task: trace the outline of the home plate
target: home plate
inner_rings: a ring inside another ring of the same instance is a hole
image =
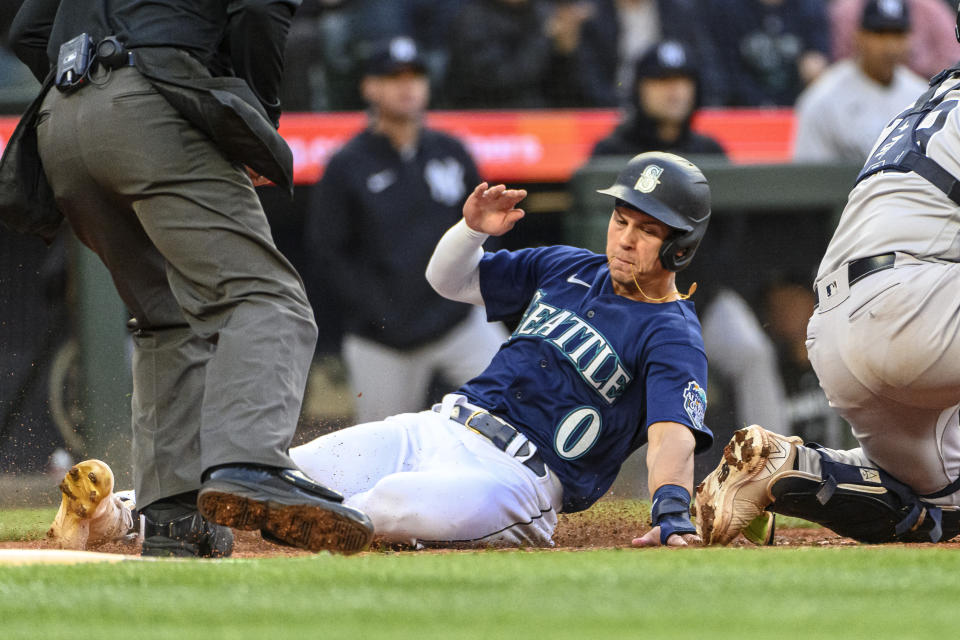
[[[145,559],[140,556],[95,552],[75,550],[33,549],[0,549],[0,566],[8,566],[46,564],[69,564],[107,562],[114,563],[128,561],[140,561]]]

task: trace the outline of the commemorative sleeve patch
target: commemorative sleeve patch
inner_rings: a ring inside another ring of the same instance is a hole
[[[693,426],[700,430],[704,430],[704,420],[707,403],[706,393],[700,385],[692,379],[687,385],[683,393],[684,405],[684,409],[692,422]]]

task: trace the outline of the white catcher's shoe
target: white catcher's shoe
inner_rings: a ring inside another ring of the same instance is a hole
[[[696,528],[704,544],[728,544],[774,501],[769,489],[778,477],[792,470],[798,445],[803,444],[799,436],[784,437],[755,424],[735,432],[729,443],[725,446],[722,461],[696,488],[695,499],[691,512],[696,519]]]
[[[54,546],[65,549],[84,549],[124,538],[133,528],[133,501],[113,494],[114,476],[108,465],[100,460],[90,459],[76,464],[68,470],[59,486],[62,498],[58,512],[52,525],[46,534]]]

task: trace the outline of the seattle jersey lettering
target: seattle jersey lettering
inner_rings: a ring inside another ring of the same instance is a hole
[[[604,336],[587,322],[571,311],[554,307],[542,301],[544,294],[542,290],[538,290],[513,335],[540,337],[559,350],[574,366],[589,386],[601,396],[606,403],[612,405],[633,378],[623,366],[619,357]]]

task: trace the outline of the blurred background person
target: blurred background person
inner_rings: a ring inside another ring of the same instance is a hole
[[[611,134],[596,143],[591,155],[635,155],[644,151],[661,150],[681,155],[716,154],[725,157],[724,149],[715,139],[691,130],[691,121],[700,102],[700,75],[690,47],[676,39],[654,43],[634,64],[631,97],[626,117]]]
[[[482,309],[444,299],[434,292],[423,274],[438,238],[460,219],[463,202],[480,180],[474,161],[459,140],[423,126],[431,89],[426,66],[411,38],[398,37],[377,48],[366,64],[361,90],[369,106],[369,125],[332,156],[311,200],[304,234],[311,263],[306,272],[315,307],[325,304],[323,297],[333,293],[335,305],[342,311],[343,336],[342,355],[354,397],[356,420],[362,423],[397,413],[424,409],[433,376],[442,376],[445,383],[457,386],[482,371],[507,335],[504,325],[487,323]]]
[[[435,104],[442,99],[443,86],[449,60],[448,36],[451,24],[467,0],[342,0],[357,6],[358,20],[363,29],[356,34],[370,42],[383,42],[398,36],[410,37],[416,42],[430,77],[432,99]]]
[[[444,93],[447,107],[460,109],[491,108],[528,108],[612,106],[615,100],[615,72],[617,60],[615,12],[611,0],[468,0],[451,24],[448,36],[449,60]]]
[[[830,43],[825,0],[706,0],[719,58],[724,68],[728,86],[724,103],[730,106],[792,106],[802,89],[816,78],[829,64]]]
[[[614,0],[554,0],[554,7],[545,27],[552,44],[551,73],[555,78],[547,83],[547,98],[551,107],[601,107],[617,105],[616,78],[615,74],[618,57],[617,40],[618,27]]]
[[[8,36],[9,26],[24,0],[5,0],[0,6],[0,114],[18,115],[24,111],[39,91],[40,85],[30,72],[29,68],[20,62],[8,47]]]
[[[668,40],[678,40],[690,47],[700,69],[700,98],[703,105],[721,105],[725,94],[725,78],[717,61],[716,46],[702,0],[615,0],[618,28],[618,58],[617,81],[618,92],[622,103],[629,104],[633,101],[631,88],[637,60],[657,42]]]
[[[363,56],[369,53],[369,44],[364,34],[366,30],[364,8],[374,0],[310,0],[302,3],[291,24],[286,51],[284,76],[281,88],[281,98],[288,111],[329,111],[362,109],[364,104],[358,88]]]
[[[545,107],[547,103],[543,86],[548,75],[552,43],[544,30],[552,7],[544,0],[468,0],[451,25],[448,41],[450,59],[445,85],[448,105],[453,108],[510,108]]]
[[[927,86],[926,81],[903,65],[907,53],[911,19],[907,0],[870,0],[864,5],[859,28],[855,34],[856,56],[835,63],[801,94],[796,105],[796,122],[793,157],[795,161],[812,162],[839,162],[864,163],[880,132],[891,118],[914,102]]]
[[[67,395],[65,385],[67,368],[63,354],[68,353],[71,334],[70,309],[67,299],[67,235],[62,231],[50,247],[37,238],[21,235],[0,224],[0,474],[62,472],[73,463],[65,449],[64,432],[75,425],[57,419],[66,413],[69,406],[56,406],[51,400],[55,394]],[[9,27],[24,0],[5,0],[0,6],[0,113],[19,116],[39,93],[40,85],[27,66],[17,59],[8,46]],[[0,149],[5,141],[0,136]]]
[[[775,273],[765,287],[761,297],[760,317],[776,351],[780,379],[783,385],[785,430],[780,433],[800,436],[806,441],[814,441],[832,448],[847,446],[843,420],[831,408],[808,358],[806,343],[807,321],[814,310],[815,302],[809,275]]]
[[[911,17],[911,27],[905,64],[916,73],[925,78],[930,78],[942,69],[953,65],[960,57],[960,47],[954,34],[956,0],[906,0]],[[828,8],[831,36],[831,51],[833,59],[838,60],[854,56],[858,52],[855,34],[858,29],[866,0],[831,0]]]

